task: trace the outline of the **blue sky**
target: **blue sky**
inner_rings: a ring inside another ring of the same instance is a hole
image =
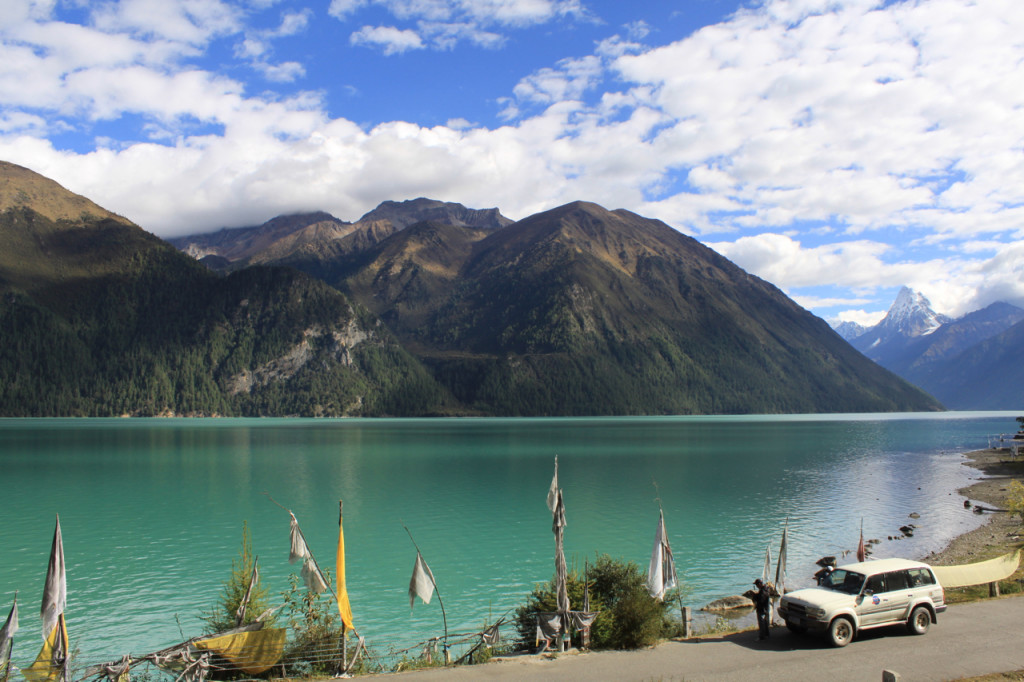
[[[352,221],[381,202],[426,196],[521,218],[580,198],[662,220],[773,283],[817,315],[869,323],[879,320],[903,284],[925,293],[937,310],[955,317],[1001,299],[1024,306],[1024,4],[1016,0],[688,0],[632,3],[613,0],[159,0],[0,0],[0,158],[29,167],[164,237],[262,222],[282,213],[322,210]]]

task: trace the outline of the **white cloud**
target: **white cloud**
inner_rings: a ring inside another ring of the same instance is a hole
[[[418,32],[424,36],[432,47],[439,49],[451,50],[460,42],[467,41],[480,47],[488,49],[495,49],[501,47],[506,41],[505,37],[500,34],[483,30],[473,23],[418,22]]]
[[[421,49],[425,47],[421,38],[415,31],[388,26],[365,26],[350,35],[350,44],[381,47],[385,55],[399,54],[412,50]]]
[[[419,47],[447,50],[453,49],[459,42],[467,41],[480,47],[493,49],[502,46],[508,39],[493,28],[524,28],[568,17],[588,19],[589,13],[578,0],[332,0],[328,12],[337,19],[345,21],[362,9],[374,4],[384,9],[399,21],[413,22],[414,28],[387,27],[394,31],[402,31],[408,34],[415,33],[422,41]],[[388,46],[407,44],[387,40],[388,36],[365,35],[368,27],[364,27],[352,35],[353,44],[385,47],[385,54],[396,54],[412,48],[399,49]]]
[[[603,74],[601,60],[594,56],[575,59],[566,59],[559,62],[555,68],[545,68],[520,81],[514,88],[514,93],[519,102],[533,102],[547,105],[555,102],[579,99],[586,91],[595,88]]]
[[[117,0],[97,3],[92,10],[93,21],[98,29],[107,32],[127,32],[134,35],[197,45],[206,44],[213,36],[235,33],[241,28],[242,12],[236,7],[220,0]]]
[[[359,9],[368,5],[370,0],[331,0],[328,10],[328,14],[339,19],[344,19]]]
[[[274,82],[292,82],[305,75],[305,68],[301,63],[290,61],[274,64],[259,62],[255,63],[254,67],[262,73],[267,80]]]
[[[870,292],[906,284],[927,294],[936,307],[952,315],[1001,298],[1024,303],[1021,241],[1024,231],[1024,88],[1019,87],[1018,65],[1024,60],[1024,7],[1015,0],[916,0],[908,2],[773,0],[653,50],[638,43],[644,27],[601,41],[590,54],[568,58],[524,76],[503,104],[505,125],[489,128],[454,115],[447,126],[427,127],[400,121],[357,124],[326,111],[327,94],[253,95],[240,80],[198,68],[196,58],[218,36],[237,43],[237,55],[272,81],[302,78],[304,66],[295,60],[273,64],[274,40],[308,30],[311,14],[288,10],[270,30],[246,27],[243,12],[222,2],[136,0],[98,5],[92,25],[77,26],[53,20],[53,4],[9,0],[12,12],[0,16],[0,157],[28,166],[163,235],[258,222],[287,211],[322,209],[352,220],[384,199],[430,196],[477,206],[494,206],[518,218],[580,198],[662,219],[687,233],[716,237],[715,248],[747,269],[816,305],[848,305],[806,290],[821,284]],[[582,3],[549,1],[333,0],[330,12],[344,20],[375,4],[406,24],[363,27],[350,40],[393,54],[472,42],[487,47],[501,46],[506,29],[588,17]],[[57,129],[138,114],[137,138],[86,153],[61,150],[41,137]],[[840,240],[835,244],[809,247],[811,232]]]
[[[269,60],[273,53],[272,40],[293,36],[304,32],[308,26],[312,15],[310,10],[306,9],[301,11],[290,11],[282,13],[278,28],[247,31],[243,40],[235,46],[235,55],[250,62],[250,66],[270,81],[280,83],[292,82],[305,75],[305,68],[301,63],[293,61],[274,63]]]
[[[654,144],[683,169],[715,159],[717,172],[729,175],[730,196],[752,208],[736,225],[743,228],[766,222],[781,225],[796,220],[838,220],[854,232],[883,228],[893,224],[924,225],[922,210],[942,209],[950,223],[950,236],[973,233],[975,224],[958,213],[985,200],[995,214],[1024,200],[1024,157],[1018,152],[1024,137],[1024,121],[1016,113],[1024,103],[1024,90],[1012,89],[1021,48],[1016,36],[1024,29],[1024,10],[1002,0],[985,0],[969,4],[937,0],[932,2],[898,3],[880,10],[874,2],[838,3],[768,2],[763,11],[742,13],[730,23],[704,28],[689,39],[615,62],[623,78],[654,87],[651,103],[679,122],[663,130]],[[996,182],[996,175],[1013,178],[1011,182]],[[946,190],[942,180],[959,179]]]
[[[836,315],[837,319],[844,322],[854,322],[864,327],[870,327],[875,325],[881,321],[885,316],[887,311],[866,311],[862,309],[850,309],[842,311]],[[805,307],[815,307],[815,301],[802,302],[798,300],[801,305]],[[821,307],[834,305],[830,302],[827,302]]]

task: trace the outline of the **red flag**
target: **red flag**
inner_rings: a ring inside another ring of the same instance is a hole
[[[866,559],[866,551],[864,539],[863,534],[863,529],[861,529],[860,538],[857,550],[857,558],[859,562],[864,562]]]

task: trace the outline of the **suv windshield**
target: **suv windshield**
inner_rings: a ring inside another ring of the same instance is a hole
[[[863,574],[847,571],[843,569],[836,569],[824,578],[820,586],[854,595],[859,593],[864,583],[865,577]]]

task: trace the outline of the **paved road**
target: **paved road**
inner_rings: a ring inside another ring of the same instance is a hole
[[[548,661],[534,656],[476,666],[402,673],[407,682],[490,680],[626,681],[649,682],[724,680],[731,682],[784,680],[792,682],[830,680],[880,682],[883,670],[897,671],[905,682],[952,680],[970,676],[1024,669],[1024,598],[1005,598],[950,607],[923,637],[909,635],[901,626],[865,632],[844,649],[833,649],[818,637],[793,635],[784,628],[774,628],[770,639],[758,642],[756,630],[716,638],[666,643],[652,649],[630,652],[596,652],[564,655]]]

